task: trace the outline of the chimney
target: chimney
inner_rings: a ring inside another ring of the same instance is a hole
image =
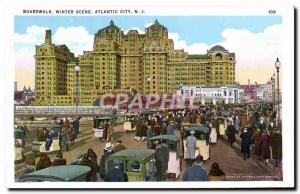
[[[52,44],[52,39],[51,30],[46,30],[45,41],[46,44]]]
[[[248,87],[250,87],[250,79],[248,79]]]

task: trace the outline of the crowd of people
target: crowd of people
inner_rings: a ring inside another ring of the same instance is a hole
[[[198,124],[207,127],[209,131],[208,141],[213,144],[219,141],[227,142],[231,148],[239,146],[242,158],[246,160],[251,157],[267,164],[270,160],[275,161],[274,167],[281,168],[282,152],[282,141],[281,130],[276,124],[276,113],[269,104],[253,104],[251,105],[229,105],[217,106],[211,105],[203,106],[196,110],[187,110],[189,109],[157,111],[150,113],[141,113],[134,117],[130,118],[131,125],[135,130],[134,141],[142,142],[154,136],[163,135],[174,135],[177,129],[182,139],[186,137],[186,169],[183,176],[183,181],[197,181],[220,180],[226,180],[226,176],[217,162],[213,162],[210,170],[207,174],[203,167],[203,156],[199,155],[195,155],[195,151],[199,149],[195,135],[195,131],[191,131],[186,135],[183,129],[190,124]],[[104,134],[105,145],[102,156],[99,159],[91,147],[86,153],[80,155],[72,164],[88,166],[92,169],[87,176],[87,181],[97,181],[97,173],[103,181],[128,181],[128,177],[120,165],[111,165],[112,167],[106,174],[105,169],[105,161],[111,155],[122,150],[127,149],[119,139],[115,146],[111,143],[114,129],[112,123],[106,123]],[[167,178],[166,171],[169,159],[168,148],[162,144],[156,150],[155,157],[156,181],[165,181]],[[79,118],[71,123],[66,117],[65,121],[60,120],[59,124],[63,126],[61,134],[61,146],[66,145],[66,150],[69,151],[68,141],[74,142],[79,132]],[[56,155],[55,159],[52,163],[47,155],[43,153],[40,158],[36,166],[36,170],[46,168],[50,166],[65,165],[67,163],[63,156],[61,150]],[[27,163],[27,168],[24,173],[29,173],[33,171],[34,161],[29,159]],[[49,137],[49,133],[45,130],[40,138],[46,141]]]
[[[66,149],[64,150],[69,151],[69,141],[72,145],[73,144],[79,133],[80,129],[80,118],[76,118],[74,121],[70,121],[67,117],[64,121],[63,119],[56,120],[56,124],[61,126],[62,127],[58,129],[60,130],[54,130],[48,131],[48,129],[43,127],[43,131],[38,135],[38,141],[45,141],[45,151],[49,151],[53,141],[53,138],[59,138],[59,142],[60,148],[61,150]]]
[[[270,104],[253,104],[255,105],[241,106],[218,106],[204,106],[197,110],[190,111],[186,109],[174,111],[169,110],[152,113],[143,113],[131,118],[132,126],[136,128],[135,139],[137,141],[143,141],[153,136],[162,135],[174,135],[174,129],[181,131],[181,135],[183,135],[182,130],[187,124],[200,124],[209,128],[210,132],[210,143],[214,143],[218,140],[222,140],[226,139],[232,148],[239,138],[241,142],[240,148],[242,156],[245,160],[250,157],[250,152],[252,151],[254,158],[262,161],[266,163],[269,159],[273,158],[276,162],[275,166],[280,168],[282,156],[282,138],[281,133],[276,123],[276,111],[273,111]],[[195,138],[191,136],[187,140],[188,153],[193,153],[194,150]],[[212,132],[216,131],[216,136],[215,138]]]

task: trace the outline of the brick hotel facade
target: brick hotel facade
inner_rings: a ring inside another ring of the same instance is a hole
[[[154,24],[145,29],[145,34],[141,34],[136,30],[130,30],[126,34],[111,21],[109,26],[99,30],[94,36],[93,51],[83,51],[83,54],[77,57],[70,51],[66,45],[56,45],[52,43],[51,31],[46,29],[45,42],[36,46],[35,61],[35,79],[36,99],[33,105],[75,105],[75,66],[78,64],[80,68],[79,75],[79,105],[92,105],[95,99],[105,93],[109,92],[116,93],[123,92],[128,93],[134,91],[144,94],[150,93],[165,94],[172,94],[176,92],[180,86],[180,84],[194,86],[203,86],[218,87],[235,83],[235,54],[230,52],[221,46],[217,45],[208,50],[206,54],[189,54],[182,49],[178,50],[174,49],[174,41],[168,37],[168,30],[156,20]]]

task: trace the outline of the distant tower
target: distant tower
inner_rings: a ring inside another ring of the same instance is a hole
[[[50,44],[51,46],[52,42],[52,39],[51,30],[46,30],[45,40],[45,44]]]
[[[18,81],[17,83],[15,80],[14,85],[14,92],[17,92]]]

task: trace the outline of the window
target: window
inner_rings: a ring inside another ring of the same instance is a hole
[[[222,56],[219,52],[217,55],[216,53],[215,59],[218,60],[222,60]]]

